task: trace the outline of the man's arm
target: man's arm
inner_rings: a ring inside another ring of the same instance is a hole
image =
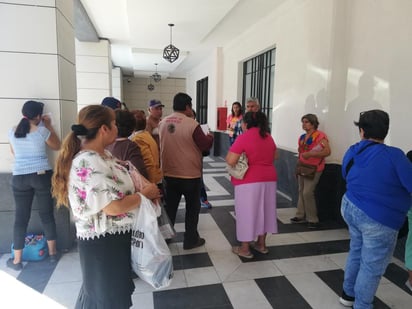
[[[192,136],[195,143],[202,153],[203,152],[208,150],[212,147],[213,141],[213,135],[210,133],[206,135],[204,133],[199,124],[194,131]]]

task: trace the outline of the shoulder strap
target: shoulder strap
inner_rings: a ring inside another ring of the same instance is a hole
[[[346,176],[347,176],[354,163],[354,158],[355,156],[360,154],[361,153],[366,149],[371,146],[378,144],[381,144],[377,142],[371,142],[357,152],[350,160],[346,166]]]

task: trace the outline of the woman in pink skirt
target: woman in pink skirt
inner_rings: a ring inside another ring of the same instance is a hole
[[[241,154],[245,153],[248,160],[249,167],[243,179],[231,178],[232,183],[235,187],[235,196],[236,230],[237,238],[241,245],[233,247],[232,251],[239,256],[246,258],[253,258],[251,248],[260,253],[267,254],[268,250],[266,246],[266,233],[277,233],[276,196],[276,187],[277,175],[273,162],[277,157],[275,143],[269,132],[268,123],[265,113],[260,112],[247,112],[243,118],[242,129],[244,133],[237,138],[235,142],[230,148],[225,160],[230,166],[235,166],[238,161]],[[256,241],[253,246],[250,243]]]

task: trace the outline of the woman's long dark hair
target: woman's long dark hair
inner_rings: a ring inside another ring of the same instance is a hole
[[[239,116],[242,115],[242,108],[240,102],[237,101],[232,103],[231,113],[233,117],[236,116],[233,107],[234,105],[238,105],[239,107]]]
[[[71,126],[72,130],[64,139],[58,158],[57,157],[52,180],[52,195],[56,198],[56,202],[58,206],[62,205],[69,206],[68,193],[69,176],[72,163],[74,157],[81,149],[81,141],[79,137],[87,141],[90,141],[95,139],[101,126],[105,125],[111,129],[111,123],[115,118],[114,111],[109,107],[101,105],[89,105],[81,109],[78,114],[78,123]]]
[[[243,120],[246,124],[247,129],[249,129],[255,127],[259,128],[259,133],[262,138],[266,138],[268,133],[269,133],[269,127],[267,118],[265,114],[259,111],[257,112],[248,112],[244,115]]]
[[[40,115],[40,117],[43,113],[44,104],[42,102],[32,101],[28,101],[23,105],[22,110],[23,117],[20,121],[15,130],[14,134],[16,138],[24,138],[30,131],[30,124],[29,120],[31,120],[35,118]]]

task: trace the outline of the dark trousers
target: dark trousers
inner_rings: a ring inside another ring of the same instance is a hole
[[[200,194],[201,180],[200,178],[188,179],[169,177],[164,177],[164,186],[166,197],[165,197],[167,213],[173,225],[175,222],[178,208],[182,195],[184,196],[186,204],[185,221],[185,226],[184,243],[188,245],[194,244],[198,241],[199,235],[197,230],[200,208]]]
[[[201,179],[201,184],[200,197],[202,202],[207,201],[208,199],[205,186],[204,184],[203,177]]]
[[[14,249],[18,250],[23,249],[26,234],[29,221],[31,215],[32,203],[35,195],[39,210],[39,214],[43,227],[45,236],[47,240],[56,240],[56,227],[54,215],[54,203],[51,194],[51,184],[52,170],[40,175],[36,173],[21,175],[15,175],[12,177],[11,184],[15,202],[15,211],[14,234],[13,239],[14,245]]]

